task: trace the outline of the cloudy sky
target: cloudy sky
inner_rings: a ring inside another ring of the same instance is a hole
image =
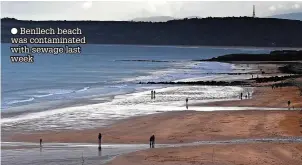
[[[9,1],[1,2],[1,18],[6,17],[12,17],[24,20],[128,20],[139,17],[162,16],[170,16],[178,18],[193,16],[206,17],[210,16],[214,17],[237,16],[252,16],[252,8],[254,4],[256,7],[256,17],[263,17],[278,14],[297,12],[302,12],[302,2],[286,1],[270,1],[262,2],[258,1],[254,2],[250,1],[234,1],[230,2],[224,1],[221,2],[217,1],[180,1],[148,0],[150,1],[142,0],[140,1],[78,1],[74,2],[70,1],[45,1],[41,2],[33,1]]]

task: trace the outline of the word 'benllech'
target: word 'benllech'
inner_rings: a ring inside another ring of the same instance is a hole
[[[82,32],[80,28],[68,29],[56,28],[58,29],[48,28],[26,28],[22,27],[21,29],[20,27],[20,34],[36,35],[45,34],[65,34],[74,35],[78,35],[82,34]]]

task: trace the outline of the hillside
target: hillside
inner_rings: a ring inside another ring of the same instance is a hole
[[[294,20],[298,20],[302,21],[302,12],[298,12],[296,13],[292,13],[280,14],[271,16],[268,18],[272,18],[287,19]]]
[[[178,20],[173,20],[166,22],[155,22],[157,23],[147,22],[117,21],[23,21],[11,19],[2,19],[1,22],[2,37],[1,42],[5,43],[9,43],[11,37],[24,37],[26,36],[14,35],[10,34],[10,29],[14,27],[19,27],[34,28],[38,27],[43,28],[55,27],[66,28],[74,28],[78,27],[82,29],[88,43],[93,44],[133,44],[156,45],[182,45],[217,46],[247,46],[270,47],[302,47],[302,35],[301,31],[302,27],[302,21],[267,18],[235,17],[228,17],[224,18],[209,18],[197,19],[197,18]],[[39,37],[57,37],[54,35],[50,36],[44,35],[39,35]],[[38,37],[28,35],[26,37]],[[68,37],[73,37],[69,35]]]
[[[130,21],[141,22],[167,22],[167,21],[176,19],[176,18],[168,16],[154,16],[152,17],[143,17],[135,18],[132,20]]]
[[[172,20],[176,20],[188,18],[187,19],[197,18],[201,19],[201,17],[197,16],[191,16],[182,18],[178,18],[169,16],[154,16],[150,17],[143,17],[135,18],[129,21],[142,22],[166,22]]]

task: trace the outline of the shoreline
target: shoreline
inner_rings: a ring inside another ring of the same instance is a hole
[[[28,133],[6,134],[2,134],[2,141],[21,142],[19,141],[37,143],[41,137],[45,143],[84,143],[97,144],[97,135],[100,131],[103,135],[103,140],[104,144],[112,143],[121,144],[145,144],[148,146],[149,135],[155,134],[156,138],[156,143],[175,144],[182,144],[199,141],[232,140],[258,138],[272,138],[301,137],[302,133],[302,113],[298,110],[236,110],[203,112],[191,110],[179,111],[165,112],[132,117],[120,120],[108,126],[104,127],[83,130],[51,131],[36,131]],[[149,149],[137,151],[127,154],[122,154],[108,163],[109,165],[122,164],[128,165],[161,164],[174,165],[178,163],[189,165],[197,163],[223,163],[229,165],[236,163],[243,164],[247,163],[277,165],[284,163],[283,160],[289,161],[294,165],[300,165],[302,161],[302,144],[295,142],[289,144],[281,143],[266,142],[259,144],[250,143],[244,144],[223,144],[216,146],[211,144],[207,145],[182,146],[178,147]],[[253,85],[255,89],[251,99],[236,100],[196,104],[195,106],[201,107],[205,106],[226,107],[230,105],[234,106],[269,107],[287,108],[287,101],[292,100],[291,106],[302,107],[300,92],[298,87],[285,87],[274,89],[265,86],[273,84],[270,82],[268,83],[258,83]],[[215,161],[212,161],[213,155],[215,149]],[[271,67],[272,71],[276,67]],[[294,158],[290,155],[296,155]]]
[[[63,119],[59,122],[65,125],[64,119],[67,118],[67,122],[70,118],[68,117],[73,114],[69,111],[75,111],[76,116],[84,116],[82,122],[87,121],[88,124],[82,126],[80,129],[84,129],[86,126],[89,130],[92,127],[96,127],[96,128],[105,126],[112,123],[121,118],[127,118],[132,115],[126,113],[126,112],[122,114],[117,111],[126,109],[126,104],[121,106],[112,112],[109,111],[105,112],[100,112],[114,106],[118,106],[112,101],[121,101],[117,100],[122,96],[124,100],[133,103],[126,97],[130,96],[136,102],[136,95],[130,95],[133,94],[142,95],[141,104],[137,105],[132,105],[127,109],[134,109],[132,108],[142,109],[138,112],[133,110],[132,114],[134,113],[139,115],[143,115],[152,113],[156,113],[164,111],[169,111],[186,109],[182,105],[180,106],[177,104],[182,104],[181,95],[189,95],[184,93],[188,90],[193,90],[191,91],[197,92],[197,90],[208,90],[195,88],[189,89],[188,87],[184,87],[178,86],[181,88],[188,88],[181,91],[177,89],[171,89],[176,86],[158,86],[156,85],[151,87],[157,87],[159,92],[158,96],[161,96],[160,93],[161,92],[163,93],[164,102],[160,100],[152,101],[147,100],[150,93],[148,93],[152,88],[148,89],[146,88],[137,90],[133,93],[119,94],[114,97],[109,97],[112,99],[109,101],[97,101],[98,97],[94,97],[94,101],[87,101],[91,103],[82,104],[81,101],[75,104],[71,105],[71,103],[66,103],[66,106],[56,106],[50,109],[48,105],[43,106],[42,109],[36,108],[32,108],[30,107],[33,105],[30,105],[25,108],[31,108],[30,111],[24,111],[25,106],[18,108],[17,107],[15,112],[2,113],[1,116],[3,120],[4,126],[4,130],[8,130],[11,128],[14,130],[18,131],[22,129],[18,129],[17,123],[22,123],[28,118],[37,118],[33,115],[45,117],[47,113],[52,114],[66,113]],[[109,121],[107,125],[104,119],[101,124],[97,123],[88,125],[90,122],[97,121],[95,117],[85,114],[85,109],[100,116],[99,118],[103,117]],[[221,97],[222,98],[218,97],[217,100],[224,99],[234,99],[232,94]],[[231,94],[242,90],[235,87],[233,90],[233,88],[228,90]],[[171,102],[173,106],[169,107],[164,106],[160,107],[167,100],[167,102]],[[69,128],[78,129],[77,126],[73,127],[71,122],[66,124]],[[176,98],[168,99],[168,94],[169,96],[174,94]],[[57,123],[58,127],[53,128],[59,130],[63,128]],[[13,124],[10,126],[6,127],[5,124],[10,124],[9,121]],[[212,101],[213,98],[203,98],[209,100],[207,101]],[[26,127],[26,131],[32,127]],[[44,130],[49,128],[43,127],[43,131]],[[79,113],[80,109],[84,113]],[[39,124],[42,126],[48,124]],[[165,89],[165,91],[161,91],[161,89]],[[108,119],[113,115],[112,119]],[[47,122],[52,124],[55,122]],[[219,90],[217,87],[215,90]],[[163,102],[160,104],[156,104],[158,103]],[[121,115],[119,116],[114,116],[115,115]],[[94,111],[94,109],[98,111]],[[212,76],[215,77],[216,75]]]
[[[62,102],[58,100],[46,100],[46,104],[42,104],[39,102],[35,103],[35,102],[18,106],[14,106],[6,108],[1,112],[1,116],[2,118],[19,116],[20,115],[46,111],[59,109],[70,108],[81,106],[91,105],[103,103],[112,101],[113,100],[115,96],[126,95],[128,95],[134,93],[139,93],[145,91],[151,90],[153,88],[147,89],[142,89],[144,88],[138,89],[137,87],[133,87],[133,89],[128,88],[133,91],[128,90],[111,94],[100,95],[96,94],[95,94],[91,96],[86,96],[82,98],[77,98],[69,100],[65,101],[67,102]],[[125,84],[129,86],[135,85],[139,85],[138,81],[137,81],[132,77],[124,78],[130,80],[120,81],[115,82],[118,84],[113,84],[113,86],[125,85]],[[187,61],[188,64],[196,63],[197,62],[191,61]],[[147,76],[153,76],[147,72],[149,74],[145,75],[142,75],[142,77]],[[41,98],[35,98],[35,96],[32,96],[32,98],[39,100]],[[163,86],[159,88],[166,88],[166,86]],[[213,77],[218,76],[215,74],[213,74]],[[202,78],[206,76],[201,74]],[[178,81],[178,79],[176,80],[170,80],[173,81]]]

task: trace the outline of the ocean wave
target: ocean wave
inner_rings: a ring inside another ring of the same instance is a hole
[[[116,85],[110,86],[108,87],[115,88],[125,88],[129,85],[125,84],[120,84],[122,85]]]
[[[32,96],[35,98],[41,98],[50,96],[55,95],[53,93],[49,93],[49,94],[35,95]]]
[[[75,91],[76,92],[82,92],[87,90],[91,87],[83,87],[85,88]]]
[[[6,102],[5,104],[7,105],[11,105],[23,103],[34,101],[36,99],[48,97],[58,95],[62,95],[74,93],[81,92],[83,92],[89,89],[91,87],[84,87],[84,88],[77,90],[57,90],[41,91],[37,92],[41,94],[28,95],[26,95],[30,97],[26,99],[24,99],[14,100]]]
[[[15,100],[5,103],[8,105],[16,104],[21,103],[33,101],[35,98],[32,97],[28,99],[19,100]]]

